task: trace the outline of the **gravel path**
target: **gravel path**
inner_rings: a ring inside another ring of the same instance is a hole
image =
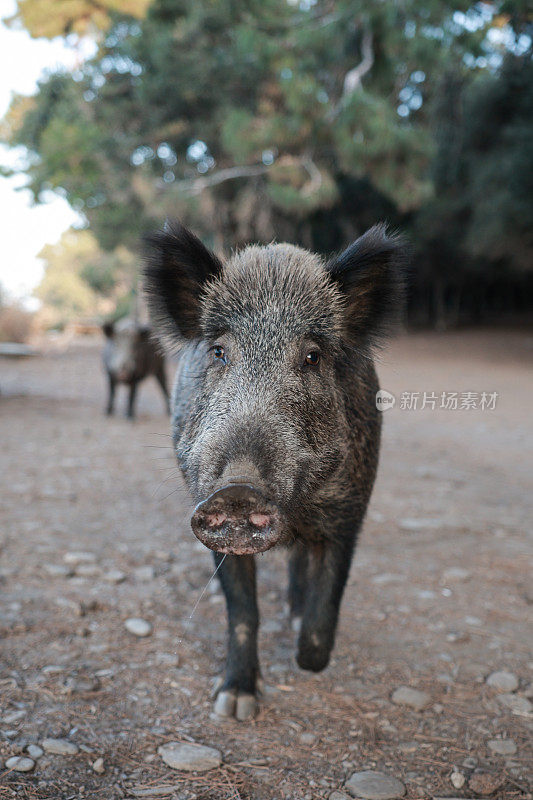
[[[284,615],[286,569],[284,553],[268,553],[258,559],[262,620],[259,649],[266,690],[258,717],[251,725],[213,719],[209,692],[225,656],[225,614],[217,583],[212,582],[190,621],[191,612],[213,569],[209,553],[194,539],[188,524],[188,501],[174,471],[168,428],[157,386],[149,382],[140,387],[139,422],[103,417],[104,387],[97,342],[88,339],[28,360],[0,359],[0,411],[2,490],[0,517],[0,798],[168,798],[183,800],[268,800],[386,795],[418,799],[461,797],[531,798],[533,708],[531,492],[532,458],[533,334],[495,331],[402,337],[380,356],[382,387],[396,395],[396,406],[386,412],[380,473],[347,588],[333,659],[326,672],[312,677],[294,665],[294,636]],[[461,409],[402,408],[402,393],[422,392],[444,392],[499,392],[495,410]],[[172,768],[160,755],[171,751],[202,765],[202,771]]]

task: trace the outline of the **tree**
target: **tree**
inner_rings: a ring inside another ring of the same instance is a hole
[[[139,232],[169,214],[181,213],[225,247],[247,238],[273,238],[279,219],[290,218],[294,225],[318,211],[337,208],[343,177],[370,181],[376,189],[405,211],[414,209],[431,194],[428,169],[432,148],[421,98],[431,96],[432,77],[450,57],[480,50],[482,33],[453,32],[451,6],[438,0],[422,5],[412,0],[403,4],[321,0],[310,7],[274,0],[238,4],[230,0],[156,0],[141,23],[120,16],[100,42],[98,54],[73,75],[54,74],[40,84],[33,108],[12,124],[10,143],[25,145],[34,157],[27,170],[36,199],[47,187],[62,191],[75,208],[82,210],[104,248],[133,240]],[[469,6],[459,1],[453,8]]]
[[[125,313],[137,283],[136,259],[122,246],[111,252],[102,252],[94,236],[88,230],[71,230],[65,233],[57,244],[45,246],[39,255],[45,262],[44,277],[34,293],[51,313],[52,323],[61,324],[73,318],[112,316],[117,306]]]
[[[492,120],[494,113],[484,105],[482,88],[500,80],[502,54],[531,58],[530,15],[522,0],[484,4],[438,0],[370,3],[359,0],[320,0],[296,3],[285,0],[155,0],[143,11],[142,3],[132,12],[131,0],[107,0],[107,21],[95,35],[98,53],[71,74],[58,72],[43,78],[33,99],[15,98],[3,126],[5,140],[28,150],[25,172],[37,202],[50,189],[61,193],[85,218],[102,248],[111,251],[120,244],[133,250],[142,231],[160,225],[165,216],[179,216],[221,251],[251,240],[289,239],[322,250],[340,247],[381,217],[412,227],[420,276],[431,284],[436,306],[445,305],[446,284],[461,286],[464,272],[482,259],[479,232],[484,225],[497,229],[486,195],[523,165],[529,170],[527,102],[511,127],[497,126],[502,138],[484,153],[475,143],[480,134],[464,122],[478,106]],[[506,236],[494,236],[502,250],[502,263],[515,264],[524,257],[524,221],[531,211],[523,196],[529,184],[508,181],[507,200],[500,192],[498,223]],[[82,22],[86,0],[72,0],[73,18]],[[37,0],[21,0],[20,9],[33,7]],[[509,259],[506,248],[523,250]],[[450,277],[450,263],[458,266]]]

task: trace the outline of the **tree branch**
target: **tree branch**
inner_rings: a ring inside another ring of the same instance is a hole
[[[191,180],[184,180],[176,182],[175,186],[187,196],[196,196],[206,189],[224,182],[230,180],[246,177],[252,177],[262,174],[268,170],[271,165],[258,164],[247,166],[239,166],[222,169],[217,172],[207,176]]]
[[[362,55],[362,60],[357,66],[347,72],[344,79],[342,98],[344,100],[355,92],[361,85],[363,77],[370,71],[374,63],[373,39],[371,29],[365,28],[361,47]]]

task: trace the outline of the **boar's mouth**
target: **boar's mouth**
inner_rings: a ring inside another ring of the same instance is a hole
[[[216,491],[196,506],[191,519],[191,526],[194,533],[201,542],[210,549],[221,553],[237,555],[249,555],[266,551],[278,543],[282,538],[285,527],[282,513],[276,504],[268,500],[254,486],[247,484],[231,484]]]

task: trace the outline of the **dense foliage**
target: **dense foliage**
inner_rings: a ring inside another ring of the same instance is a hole
[[[176,214],[199,230],[211,245],[223,250],[250,240],[289,239],[323,251],[337,248],[382,217],[410,229],[416,250],[415,299],[434,321],[458,314],[474,291],[481,297],[494,278],[521,281],[532,271],[533,99],[531,25],[525,2],[481,3],[459,0],[453,4],[439,0],[370,3],[357,0],[290,2],[279,0],[154,0],[148,7],[140,0],[113,0],[93,5],[90,0],[19,0],[19,17],[34,36],[64,34],[74,31],[91,32],[98,46],[95,57],[81,64],[73,74],[57,73],[44,78],[34,99],[15,98],[3,126],[9,143],[26,147],[29,154],[25,169],[36,200],[49,188],[61,193],[83,214],[102,248],[110,251],[120,245],[134,250],[141,232]],[[71,12],[78,4],[80,11],[58,27],[42,26],[43,7]]]

